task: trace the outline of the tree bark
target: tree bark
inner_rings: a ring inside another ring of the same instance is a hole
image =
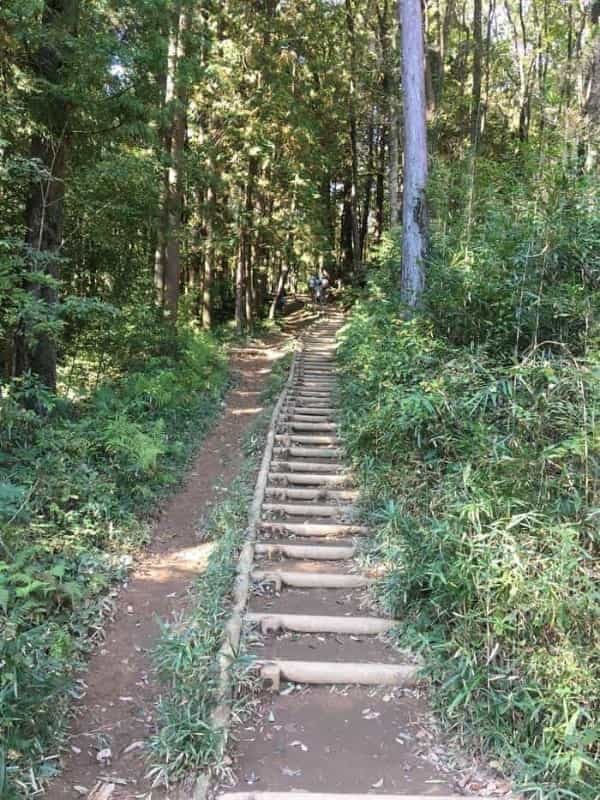
[[[481,123],[481,100],[482,78],[483,35],[482,20],[482,0],[474,0],[473,5],[473,52],[472,85],[470,123],[470,143],[474,154],[477,149],[479,140]]]
[[[356,86],[357,68],[354,12],[351,0],[346,0],[346,20],[350,52],[350,83],[349,106],[349,131],[351,158],[351,187],[350,198],[352,242],[352,272],[356,274],[359,268],[361,256],[358,199],[358,137],[356,107]]]
[[[65,179],[68,158],[71,106],[60,85],[64,80],[64,55],[62,51],[63,37],[76,35],[79,7],[79,0],[47,0],[42,17],[42,44],[32,60],[32,70],[34,78],[53,87],[51,102],[34,94],[31,104],[31,111],[40,131],[32,136],[29,155],[40,164],[43,173],[32,187],[26,202],[25,215],[25,242],[29,255],[29,267],[32,273],[42,272],[50,277],[50,281],[27,281],[26,288],[34,301],[43,305],[48,318],[52,318],[58,299],[57,282],[60,276],[59,257],[63,234]],[[53,392],[56,388],[57,355],[54,338],[48,330],[33,331],[29,322],[22,318],[15,336],[13,371],[16,377],[31,371]]]
[[[183,203],[182,178],[182,166],[186,132],[186,117],[187,93],[181,73],[181,65],[184,55],[185,30],[189,21],[180,1],[174,9],[169,36],[165,96],[165,111],[169,119],[164,132],[163,143],[168,162],[163,174],[161,189],[157,245],[155,256],[155,287],[159,304],[163,307],[166,319],[176,322],[180,288],[180,240]]]
[[[212,326],[212,292],[215,252],[214,232],[216,203],[214,187],[209,185],[207,192],[206,229],[206,250],[204,260],[204,267],[202,293],[202,326],[204,330],[210,330]]]
[[[369,221],[371,206],[371,198],[374,180],[374,172],[375,128],[373,119],[374,113],[371,109],[371,118],[369,122],[368,131],[367,173],[365,178],[364,197],[360,227],[360,238],[359,245],[361,262],[365,258],[367,239],[369,227]]]
[[[384,213],[385,191],[385,172],[386,130],[383,123],[380,128],[378,140],[378,167],[376,180],[375,213],[375,240],[378,245],[381,240],[384,228]]]
[[[424,42],[421,0],[397,0],[402,34],[402,74],[404,125],[404,184],[401,292],[403,300],[413,308],[420,304],[425,284],[424,260],[426,249],[427,221],[427,211],[425,194],[428,168],[427,156],[426,109],[424,64]]]

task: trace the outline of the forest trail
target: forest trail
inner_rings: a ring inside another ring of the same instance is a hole
[[[67,751],[63,756],[64,771],[50,784],[45,795],[49,800],[87,796],[105,775],[120,779],[110,800],[121,800],[146,796],[149,789],[147,754],[143,746],[155,729],[155,704],[161,690],[152,671],[151,654],[159,632],[159,619],[169,619],[186,608],[188,587],[205,569],[213,542],[203,540],[203,520],[239,471],[242,440],[263,408],[261,396],[273,366],[285,353],[285,345],[311,318],[301,306],[287,317],[283,335],[276,334],[234,350],[229,364],[235,384],[227,395],[221,416],[202,444],[186,475],[184,485],[163,507],[151,531],[151,543],[121,591],[112,593],[116,609],[106,629],[104,641],[93,654],[82,680],[83,697],[74,706],[75,717],[69,734]],[[107,749],[111,752],[110,762],[104,764],[97,759],[98,753]]]
[[[231,761],[215,791],[219,800],[294,800],[294,792],[312,792],[324,800],[338,793],[388,797],[392,795],[446,797],[472,789],[464,771],[450,767],[440,737],[433,731],[426,701],[418,687],[418,668],[412,658],[391,647],[385,636],[394,621],[373,614],[367,587],[374,576],[361,572],[356,557],[359,540],[370,532],[358,522],[352,478],[344,464],[337,423],[334,363],[335,333],[344,318],[334,312],[311,329],[297,360],[277,419],[265,492],[256,532],[250,596],[244,620],[244,647],[258,662],[264,684],[275,691],[264,691],[250,717],[232,730]]]

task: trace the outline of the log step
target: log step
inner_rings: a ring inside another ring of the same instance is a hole
[[[328,448],[294,447],[283,447],[277,446],[273,448],[273,455],[278,456],[282,456],[285,458],[293,457],[304,458],[328,458],[326,459],[340,458],[343,454],[342,449],[333,447]]]
[[[283,514],[293,516],[339,517],[349,513],[351,506],[343,506],[319,504],[268,503],[263,503],[263,511],[271,513]]]
[[[326,422],[318,421],[319,422],[308,421],[301,419],[294,418],[287,423],[287,427],[292,429],[294,431],[336,431],[338,427],[336,423],[324,421]]]
[[[353,635],[376,635],[387,632],[393,628],[396,623],[392,620],[375,617],[359,616],[353,617],[291,614],[267,613],[247,613],[246,618],[250,623],[260,625],[262,634],[270,634],[282,631],[288,631],[304,633],[329,633]]]
[[[275,440],[280,443],[289,444],[294,443],[314,445],[338,445],[340,441],[339,437],[332,435],[310,435],[289,433],[287,434],[278,434],[275,436]]]
[[[270,472],[268,478],[269,483],[274,484],[278,483],[285,486],[289,484],[305,486],[312,486],[316,485],[323,486],[347,486],[351,485],[351,480],[350,476],[340,475],[332,475],[320,473],[312,474],[309,472],[305,473],[281,472]]]
[[[277,659],[264,662],[257,662],[261,670],[261,678],[271,681],[272,691],[278,691],[282,680],[306,684],[329,684],[392,685],[402,687],[414,687],[418,682],[418,666],[404,664],[400,665],[381,663],[324,662],[296,661]]]
[[[290,416],[300,416],[309,418],[308,420],[313,417],[321,417],[325,416],[330,417],[334,417],[336,413],[335,409],[328,407],[294,406],[288,406],[287,411]]]
[[[261,531],[270,533],[274,535],[283,535],[288,534],[300,536],[305,538],[334,536],[345,537],[357,535],[368,535],[369,529],[364,526],[345,523],[293,523],[283,522],[261,521],[259,524]]]
[[[338,462],[321,463],[317,462],[301,462],[277,461],[273,460],[270,466],[272,472],[278,472],[319,473],[329,474],[334,473],[337,475],[343,474],[346,469],[344,465]]]
[[[255,553],[258,555],[263,555],[269,558],[275,558],[279,556],[295,559],[320,560],[345,560],[353,558],[356,550],[355,546],[339,546],[313,545],[257,543],[255,546]]]
[[[361,588],[372,583],[373,579],[360,575],[351,574],[290,571],[273,569],[275,570],[252,570],[251,579],[257,583],[274,583],[276,591],[281,591],[282,586],[289,586],[295,588],[317,588],[330,589],[349,588]]]
[[[318,394],[295,393],[290,390],[291,392],[287,397],[288,404],[294,404],[298,406],[302,406],[315,408],[332,407],[332,394],[328,392],[322,392]]]
[[[352,502],[358,498],[359,492],[355,490],[339,490],[317,489],[291,488],[283,487],[267,487],[266,492],[270,498],[280,501],[293,500],[304,500],[309,501],[320,500],[325,501],[329,500],[333,501]]]
[[[305,414],[302,412],[296,412],[292,410],[283,415],[283,419],[288,423],[309,423],[318,424],[327,423],[334,424],[337,428],[337,423],[332,423],[332,414],[325,413]]]

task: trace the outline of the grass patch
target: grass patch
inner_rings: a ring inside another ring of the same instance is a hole
[[[540,348],[516,359],[504,358],[493,346],[454,344],[438,332],[441,325],[427,313],[407,321],[383,271],[367,299],[357,304],[341,336],[340,369],[344,436],[366,496],[366,509],[378,531],[371,557],[387,567],[378,595],[384,607],[402,621],[402,643],[424,654],[435,686],[434,701],[447,729],[479,750],[496,754],[526,793],[536,798],[597,798],[600,777],[600,639],[598,506],[600,498],[600,442],[597,422],[600,411],[600,368],[597,353],[590,348],[578,358],[562,348]]]
[[[98,387],[79,403],[62,397],[42,397],[46,416],[27,410],[27,399],[34,392],[39,402],[41,389],[24,384],[8,386],[0,401],[0,754],[0,796],[10,798],[33,793],[39,781],[52,776],[55,762],[42,760],[64,729],[70,695],[76,692],[76,676],[102,624],[107,604],[106,591],[113,580],[123,577],[131,562],[131,554],[147,540],[147,515],[179,479],[190,455],[205,434],[218,410],[226,382],[226,366],[222,350],[210,336],[188,332],[177,338],[168,357],[155,354],[138,363],[138,368]]]
[[[246,435],[243,447],[243,460],[240,473],[229,489],[225,498],[213,511],[207,524],[207,538],[215,542],[206,570],[196,581],[191,594],[190,610],[174,623],[163,624],[161,637],[155,651],[155,663],[165,688],[158,705],[158,733],[151,742],[151,773],[156,784],[170,784],[198,770],[216,766],[223,734],[211,725],[211,715],[219,700],[217,656],[223,643],[224,626],[228,618],[239,553],[247,535],[248,516],[258,463],[261,457],[274,402],[281,391],[288,375],[292,354],[287,355],[275,363],[262,398],[268,405]]]

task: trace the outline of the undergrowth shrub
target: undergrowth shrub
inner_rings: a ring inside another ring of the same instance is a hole
[[[8,385],[0,399],[0,795],[8,797],[32,791],[33,781],[50,775],[54,763],[41,760],[61,728],[68,692],[73,690],[76,671],[101,625],[108,584],[126,571],[132,553],[146,538],[145,518],[160,495],[176,482],[192,447],[205,432],[219,404],[227,376],[221,347],[210,336],[189,331],[181,334],[176,343],[177,358],[152,354],[135,370],[102,385],[82,401],[44,395],[45,417],[30,411],[23,402],[24,395],[42,396],[41,388],[26,383]]]
[[[596,347],[598,298],[582,276],[580,258],[589,258],[589,269],[597,269],[597,256],[588,249],[597,233],[597,220],[583,237],[546,253],[556,273],[549,294],[543,289],[525,301],[510,277],[529,220],[522,220],[497,197],[494,207],[503,220],[493,242],[476,232],[477,248],[487,248],[486,268],[477,270],[443,262],[444,246],[460,235],[448,225],[443,242],[434,233],[432,283],[424,313],[409,319],[395,293],[397,246],[389,243],[369,288],[368,297],[357,303],[341,335],[340,361],[345,439],[363,485],[366,511],[378,525],[375,545],[369,556],[388,567],[379,588],[381,603],[400,620],[403,641],[424,652],[435,685],[434,702],[452,730],[484,750],[495,752],[516,775],[520,788],[540,798],[596,798],[600,781],[600,572],[598,558],[600,551],[600,361]],[[539,277],[538,265],[530,263],[526,283],[531,287]],[[585,306],[588,321],[579,318]]]

